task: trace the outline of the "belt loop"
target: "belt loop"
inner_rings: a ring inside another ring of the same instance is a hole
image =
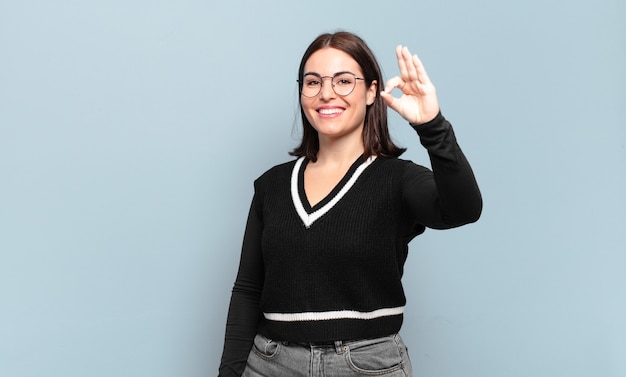
[[[342,341],[334,341],[336,353],[339,355],[342,355],[346,350],[346,346],[344,346]]]

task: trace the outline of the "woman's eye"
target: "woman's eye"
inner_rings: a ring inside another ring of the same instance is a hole
[[[344,76],[336,78],[335,85],[346,86],[352,85],[353,81],[351,77],[347,77]]]

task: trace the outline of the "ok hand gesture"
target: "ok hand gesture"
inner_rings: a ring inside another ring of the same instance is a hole
[[[397,46],[396,51],[400,72],[400,76],[394,77],[387,81],[384,90],[380,94],[387,106],[399,113],[402,117],[412,124],[423,124],[435,118],[439,111],[439,107],[435,88],[430,80],[422,63],[416,55],[411,55],[407,47]],[[404,93],[398,98],[394,97],[391,93],[396,87]]]

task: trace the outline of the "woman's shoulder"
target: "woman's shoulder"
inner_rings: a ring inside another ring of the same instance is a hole
[[[402,173],[409,171],[419,171],[430,170],[422,165],[416,163],[411,160],[394,157],[380,157],[378,158],[385,167],[385,169],[392,169],[395,171]]]

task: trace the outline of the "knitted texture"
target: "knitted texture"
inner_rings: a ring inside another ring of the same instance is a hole
[[[265,266],[265,281],[260,307],[264,313],[293,314],[287,317],[295,320],[272,320],[269,314],[261,324],[260,332],[270,338],[292,341],[325,341],[337,339],[358,339],[382,336],[398,331],[402,322],[402,310],[406,302],[401,283],[402,269],[406,256],[406,246],[415,225],[401,211],[400,179],[406,161],[395,159],[377,158],[369,165],[361,157],[352,166],[344,178],[324,200],[311,209],[303,191],[302,176],[308,160],[279,165],[257,180],[255,188],[262,198],[262,215],[265,226],[262,238],[263,259]],[[299,203],[308,214],[315,213],[321,216],[308,225],[295,210]],[[295,183],[297,190],[295,197],[288,189]],[[356,180],[355,173],[362,169]],[[332,200],[343,193],[339,200]]]

